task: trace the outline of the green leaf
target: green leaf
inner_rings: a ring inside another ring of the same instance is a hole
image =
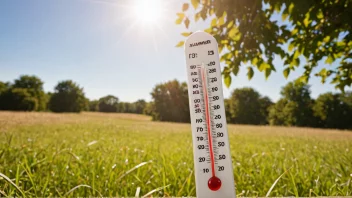
[[[191,32],[183,32],[185,33],[181,33],[181,35],[187,37],[191,35],[193,33]]]
[[[282,21],[285,21],[287,19],[288,15],[289,14],[284,12],[282,15]]]
[[[185,14],[183,13],[177,13],[175,14],[179,17],[177,18],[182,18],[182,20],[185,16]]]
[[[327,77],[328,77],[327,72],[327,71],[324,67],[318,74],[319,77],[320,75],[322,79],[321,80],[322,83],[324,84]]]
[[[184,3],[182,7],[182,11],[184,12],[188,10],[189,8],[189,4],[188,3]]]
[[[309,19],[310,17],[309,11],[307,14],[306,12],[305,19],[303,21],[304,26],[307,27],[308,27],[308,26],[310,23]]]
[[[251,62],[252,64],[252,65],[256,66],[258,62],[258,58],[256,57],[254,58],[253,58]]]
[[[295,36],[293,35],[297,34],[298,30],[298,28],[297,30],[296,28],[292,30],[291,35]]]
[[[234,23],[234,21],[233,20],[229,22],[227,26],[228,29],[232,27]]]
[[[332,56],[328,56],[325,62],[327,64],[332,64],[334,62],[334,58]]]
[[[199,0],[191,0],[191,3],[195,10],[196,9],[197,9],[199,4]]]
[[[278,3],[277,2],[274,6],[274,8],[276,12],[280,12],[281,8],[281,5]]]
[[[295,50],[293,57],[293,59],[297,59],[300,55],[300,54],[299,50]]]
[[[323,12],[321,10],[320,8],[317,14],[317,18],[320,19],[324,18]]]
[[[303,21],[304,26],[307,27],[308,27],[309,23],[309,19],[305,18]]]
[[[248,79],[249,80],[251,80],[254,74],[253,68],[251,67],[247,67],[248,71],[247,73]]]
[[[283,72],[285,78],[287,79],[290,73],[290,68],[288,68],[290,67],[286,68]]]
[[[188,29],[190,22],[190,21],[187,17],[184,22],[185,25],[187,29]]]
[[[180,41],[176,46],[177,47],[182,47],[184,45],[184,41]]]
[[[219,18],[218,22],[218,26],[221,26],[225,24],[225,20],[226,14],[225,12],[222,16],[222,17]]]
[[[295,45],[292,43],[290,43],[288,47],[288,51],[290,52],[294,49]]]
[[[265,75],[266,81],[270,75],[272,70],[270,68],[266,68],[268,69],[265,69]]]
[[[195,16],[195,22],[197,22],[201,17],[200,13],[196,13]]]
[[[236,77],[239,71],[239,66],[235,65],[232,70],[233,73]]]
[[[226,59],[231,59],[233,57],[233,53],[231,52],[228,53],[224,55],[226,55]]]
[[[184,13],[177,13],[178,19],[174,22],[177,24],[181,24],[185,16]]]
[[[230,87],[232,79],[230,75],[228,74],[224,76],[224,83],[228,89]]]
[[[330,40],[330,36],[326,36],[323,40],[323,42],[328,43]]]
[[[236,37],[236,34],[240,31],[236,28],[238,27],[233,26],[235,27],[232,27],[228,34],[230,38],[232,38],[234,41]]]
[[[217,24],[217,18],[213,18],[215,19],[212,19],[211,24],[211,26],[215,27]]]
[[[240,33],[236,34],[236,36],[232,39],[235,41],[239,41],[241,38],[241,33]]]
[[[288,8],[289,15],[290,13],[291,15],[294,7],[294,4],[292,3],[291,3]]]
[[[267,69],[270,69],[270,65],[268,63],[264,62],[262,62],[259,66],[258,70],[259,69],[261,71],[263,71]]]
[[[178,18],[175,22],[177,24],[181,24],[183,20],[182,18]]]

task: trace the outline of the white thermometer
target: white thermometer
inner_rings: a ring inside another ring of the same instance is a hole
[[[196,193],[198,198],[230,198],[235,197],[235,188],[234,184],[233,171],[225,113],[222,85],[222,81],[218,50],[218,45],[214,37],[207,33],[198,31],[189,36],[185,43],[185,52],[187,68],[188,82],[188,88],[191,120],[193,143],[194,159],[196,183]]]

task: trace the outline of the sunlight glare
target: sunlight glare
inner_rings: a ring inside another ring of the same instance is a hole
[[[144,25],[151,24],[156,24],[161,20],[163,8],[162,10],[162,4],[161,0],[135,0],[134,5],[134,14],[137,20],[138,20],[144,24]]]

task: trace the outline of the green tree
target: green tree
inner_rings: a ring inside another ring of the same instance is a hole
[[[181,83],[176,80],[156,85],[153,90],[151,94],[153,99],[153,110],[152,116],[153,120],[165,121],[182,122],[190,122],[189,102],[188,97],[188,91],[186,83]]]
[[[231,123],[242,124],[253,124],[255,125],[264,124],[268,123],[266,117],[268,105],[267,103],[271,104],[271,101],[266,97],[262,98],[258,92],[251,88],[244,87],[246,88],[235,89],[232,94],[229,100],[229,110],[231,118],[230,121]]]
[[[301,82],[307,83],[313,71],[317,69],[318,62],[322,60],[327,64],[321,66],[320,70],[314,74],[320,76],[323,83],[330,75],[331,83],[341,90],[352,84],[352,34],[352,4],[351,0],[329,1],[317,1],[297,0],[293,1],[281,0],[270,1],[266,0],[190,0],[194,10],[190,10],[188,2],[184,4],[181,12],[177,14],[176,24],[184,24],[189,29],[190,21],[189,16],[193,15],[196,22],[201,18],[211,20],[209,27],[205,31],[215,36],[219,44],[219,49],[222,54],[221,60],[226,64],[223,72],[224,78],[231,78],[230,73],[237,75],[241,67],[246,66],[248,78],[252,79],[255,69],[265,74],[267,79],[276,68],[273,63],[275,55],[283,59],[285,68],[283,74],[287,79],[289,72],[303,66],[304,71],[300,78]],[[339,67],[328,67],[335,61],[339,62]],[[181,35],[188,36],[192,32],[186,32]],[[306,62],[300,62],[301,58],[305,58]],[[177,46],[182,46],[184,42],[180,42]],[[281,21],[274,16],[281,16]]]
[[[307,84],[297,81],[294,82],[289,82],[286,86],[282,88],[281,93],[282,98],[274,105],[271,108],[269,112],[269,120],[270,124],[275,125],[298,126],[316,126],[316,120],[313,116],[312,106],[313,102],[310,96],[310,92],[309,87]]]
[[[352,124],[351,120],[352,116],[352,106],[345,102],[342,97],[344,97],[340,94],[326,93],[319,96],[316,101],[313,108],[314,112],[314,115],[319,118],[319,127],[330,128],[347,129],[352,128]]]
[[[0,110],[3,110],[8,109],[6,102],[7,104],[7,92],[9,91],[10,87],[10,83],[5,83],[0,81]]]
[[[260,104],[260,108],[261,114],[263,119],[262,119],[260,124],[269,124],[269,119],[268,119],[270,108],[274,103],[271,100],[271,99],[265,96],[266,97],[261,97],[259,100]]]
[[[35,76],[23,75],[19,77],[21,78],[15,80],[13,86],[12,84],[12,89],[26,89],[25,93],[26,92],[37,101],[37,105],[35,105],[36,109],[33,109],[34,111],[39,110],[37,111],[42,111],[46,110],[47,98],[44,91],[43,87],[43,83],[41,79]],[[18,93],[17,90],[16,93]],[[22,92],[24,91],[19,91]]]
[[[108,96],[103,97],[99,99],[99,111],[102,112],[117,112],[118,104],[118,98],[112,95],[108,95]]]
[[[33,111],[37,109],[38,107],[38,100],[32,96],[28,89],[20,88],[12,88],[3,94],[2,98],[4,106],[2,108],[3,110],[20,111]]]
[[[121,113],[135,113],[135,105],[134,103],[124,102],[122,103],[124,111],[124,112]]]
[[[91,100],[93,101],[89,101],[89,111],[91,111],[95,112],[99,111],[99,101],[97,100]]]
[[[83,111],[86,107],[87,106],[86,101],[85,94],[84,96],[83,88],[79,87],[79,85],[74,82],[70,80],[65,80],[67,81],[62,81],[57,84],[55,88],[55,90],[50,99],[49,104],[49,109],[54,112],[79,112]]]
[[[152,116],[155,111],[155,106],[153,102],[148,102],[146,105],[146,106],[143,111],[143,114],[147,115]]]
[[[231,106],[230,108],[230,99],[224,99],[225,113],[226,117],[226,121],[229,123],[231,123],[231,118],[232,118],[230,110]]]
[[[135,113],[139,114],[143,114],[143,112],[147,104],[145,100],[141,99],[139,100],[138,100],[134,103],[135,107]]]

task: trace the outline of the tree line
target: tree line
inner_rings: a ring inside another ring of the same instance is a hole
[[[240,88],[234,90],[229,98],[225,100],[225,110],[228,123],[239,124],[262,125],[296,126],[303,127],[333,128],[344,129],[352,129],[352,92],[340,93],[332,93],[330,92],[319,95],[317,99],[311,98],[310,93],[311,93],[309,85],[298,80],[290,82],[281,89],[281,98],[275,103],[252,88],[248,87]],[[156,85],[151,93],[153,100],[147,107],[145,112],[152,116],[153,120],[181,122],[190,122],[189,103],[186,83],[181,83],[176,80],[168,82]]]
[[[146,106],[146,101],[140,100],[132,103],[126,102],[120,102],[117,97],[110,95],[103,97],[98,100],[90,100],[86,98],[82,87],[81,87],[76,83],[71,80],[60,81],[55,87],[53,92],[45,93],[43,87],[43,81],[39,78],[35,76],[24,75],[21,76],[12,83],[8,82],[0,82],[0,110],[21,111],[37,111],[66,112],[96,111],[103,112],[109,112],[132,113],[142,114]]]
[[[84,111],[109,112],[146,114],[151,116],[153,120],[158,121],[185,122],[190,122],[190,116],[187,83],[175,80],[158,84],[151,91],[152,101],[139,100],[132,103],[119,101],[118,97],[112,95],[108,95],[97,100],[90,100],[86,98],[82,87],[70,80],[62,81],[56,85],[53,92],[45,93],[43,87],[43,82],[38,77],[34,76],[22,75],[12,83],[5,83],[0,81],[0,110],[25,111],[79,112]],[[291,126],[348,129],[352,129],[352,92],[340,93],[332,93],[330,92],[319,95],[317,99],[311,98],[309,85],[300,81],[290,82],[281,89],[281,98],[275,103],[252,88],[248,87],[240,88],[234,90],[229,98],[225,99],[225,110],[228,123],[258,125],[268,125]]]

